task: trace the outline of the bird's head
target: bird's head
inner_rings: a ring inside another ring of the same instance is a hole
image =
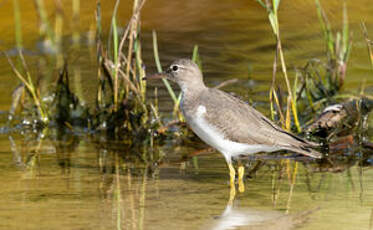
[[[195,87],[199,85],[200,86],[204,86],[203,81],[202,73],[197,64],[192,61],[193,60],[187,59],[178,59],[171,64],[166,70],[161,73],[154,74],[149,76],[146,76],[145,79],[155,79],[166,78],[171,81],[176,82],[181,88],[183,90],[191,86]]]

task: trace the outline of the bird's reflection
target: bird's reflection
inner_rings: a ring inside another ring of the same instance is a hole
[[[308,219],[310,213],[314,211],[307,211],[299,213],[295,215],[288,215],[283,212],[277,211],[273,211],[257,210],[253,208],[245,207],[239,207],[238,203],[240,203],[236,201],[236,190],[234,186],[230,191],[230,196],[227,204],[224,210],[220,216],[211,221],[205,226],[201,229],[221,230],[234,229],[267,230],[286,230],[293,229],[303,223]]]

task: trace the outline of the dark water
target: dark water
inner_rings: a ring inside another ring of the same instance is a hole
[[[338,158],[321,166],[313,162],[281,158],[263,160],[264,164],[258,171],[245,181],[246,192],[237,194],[234,202],[230,202],[231,192],[228,187],[228,172],[224,160],[219,153],[205,154],[186,161],[181,160],[183,156],[200,149],[192,146],[176,145],[171,141],[166,146],[148,151],[152,153],[144,157],[140,151],[127,152],[121,143],[100,144],[94,137],[85,134],[73,135],[51,134],[52,138],[42,139],[36,135],[23,135],[1,129],[5,132],[0,135],[0,229],[341,229],[373,229],[373,184],[371,167],[372,159],[363,159],[348,161]],[[268,91],[271,79],[271,71],[275,47],[265,11],[254,1],[239,0],[219,2],[209,0],[195,1],[173,1],[157,0],[147,2],[142,13],[142,41],[145,63],[149,72],[155,71],[152,50],[151,30],[157,30],[161,60],[164,65],[176,58],[190,56],[194,45],[198,44],[207,84],[214,85],[231,78],[239,78],[238,83],[223,88],[256,103],[258,109],[268,115]],[[281,34],[290,76],[294,77],[294,67],[304,65],[309,58],[323,58],[324,44],[313,1],[308,0],[300,2],[285,1],[281,2],[280,19]],[[96,70],[95,45],[88,39],[94,28],[95,1],[81,1],[79,32],[82,41],[77,48],[72,46],[71,37],[73,29],[71,15],[71,1],[65,1],[64,41],[72,75],[72,87],[88,104],[92,103],[96,84]],[[364,84],[366,94],[372,95],[373,88],[372,72],[359,23],[364,20],[369,31],[373,31],[373,6],[369,0],[347,1],[347,5],[353,44],[344,92],[357,93]],[[32,72],[53,76],[56,72],[54,55],[45,54],[40,48],[37,17],[32,1],[22,0],[21,7],[24,48],[30,51],[26,57]],[[0,1],[0,50],[11,50],[14,46],[14,33],[12,1]],[[0,110],[5,111],[10,107],[12,91],[18,83],[4,57],[0,55],[0,71],[1,85]],[[322,1],[331,22],[338,29],[342,18],[341,1]],[[103,27],[108,31],[114,1],[103,1]],[[131,13],[131,1],[122,1],[119,10],[119,21],[123,26]],[[159,85],[162,107],[166,117],[172,103],[162,85]],[[54,1],[45,1],[49,15],[53,15]],[[248,170],[253,169],[258,160],[246,161]],[[372,126],[373,120],[369,118],[368,123]]]

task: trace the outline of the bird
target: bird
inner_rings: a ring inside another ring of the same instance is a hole
[[[319,145],[304,139],[284,130],[244,101],[230,94],[218,89],[207,87],[203,80],[203,75],[200,69],[196,63],[189,59],[177,59],[163,72],[144,77],[144,80],[165,78],[178,84],[181,89],[182,96],[180,104],[181,110],[185,118],[186,123],[198,137],[206,143],[220,152],[225,158],[230,173],[230,187],[235,186],[235,180],[236,172],[231,161],[243,155],[250,155],[261,152],[272,152],[282,150],[286,150],[305,155],[314,158],[321,158],[322,154],[315,149]],[[238,168],[238,181],[241,182],[244,174],[244,168],[241,164]]]

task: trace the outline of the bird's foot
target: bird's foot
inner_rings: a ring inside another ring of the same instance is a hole
[[[243,181],[244,173],[244,167],[243,165],[239,165],[238,170],[238,189],[240,193],[243,193],[245,190],[245,186]]]
[[[233,203],[235,199],[236,194],[236,190],[235,186],[231,186],[230,189],[230,193],[229,198],[228,205],[233,205]]]
[[[232,164],[230,163],[229,162],[228,166],[230,173],[229,171],[230,175],[230,185],[231,189],[233,187],[235,187],[235,170]]]

